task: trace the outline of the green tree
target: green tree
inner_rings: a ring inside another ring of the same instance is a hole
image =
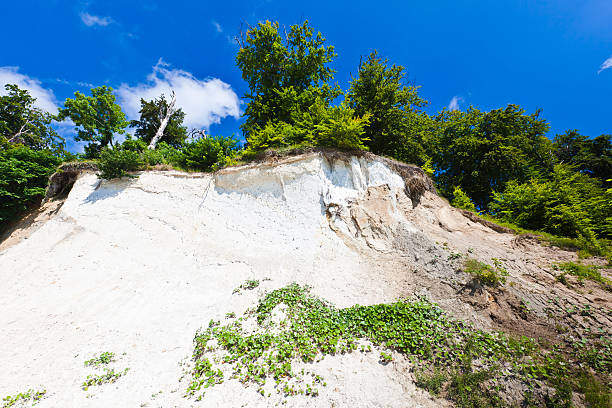
[[[23,145],[9,145],[0,150],[0,232],[4,230],[9,223],[31,206],[38,204],[44,196],[49,177],[60,163],[61,159],[48,150],[35,150]]]
[[[20,89],[17,85],[11,84],[6,84],[4,88],[8,91],[8,95],[0,96],[0,135],[7,141],[14,144],[20,143],[34,150],[38,150],[51,149],[57,152],[63,151],[64,145],[64,139],[59,136],[50,125],[54,116],[34,106],[36,98],[32,97],[27,90]]]
[[[582,135],[575,129],[569,130],[562,134],[557,134],[553,141],[554,151],[557,158],[560,162],[575,166],[578,170],[605,182],[612,177],[612,135],[601,135],[592,139]]]
[[[90,158],[94,158],[99,156],[101,149],[109,145],[113,146],[113,138],[114,134],[123,134],[128,124],[124,113],[119,105],[115,103],[115,97],[112,92],[112,88],[105,86],[90,89],[92,96],[87,96],[79,92],[75,92],[75,99],[67,98],[64,104],[64,108],[60,109],[58,120],[62,120],[69,118],[75,123],[77,132],[74,140],[91,142],[85,148],[86,156]]]
[[[399,160],[423,165],[427,161],[426,146],[427,134],[435,123],[421,110],[428,102],[417,94],[419,87],[408,84],[403,66],[390,65],[387,59],[381,59],[376,50],[370,54],[365,62],[360,63],[357,78],[353,78],[346,96],[347,105],[354,109],[356,115],[362,116],[367,114],[371,115],[369,123],[365,128],[364,138],[367,139],[366,144],[372,152],[394,157]]]
[[[328,66],[336,55],[333,46],[325,46],[325,39],[320,32],[315,35],[307,20],[301,25],[292,25],[287,33],[281,34],[279,23],[267,21],[250,28],[240,40],[240,49],[235,60],[242,73],[242,78],[248,83],[249,91],[245,96],[248,102],[244,115],[247,119],[241,127],[248,141],[253,132],[263,129],[269,122],[274,123],[283,122],[292,124],[294,116],[306,112],[318,100],[323,100],[326,106],[341,93],[339,88],[328,83],[332,78],[334,71]]]
[[[509,105],[505,108],[484,112],[470,106],[467,112],[453,111],[444,111],[437,116],[439,127],[432,152],[437,182],[444,195],[451,196],[453,187],[459,186],[474,202],[479,209],[486,210],[493,191],[500,191],[508,181],[515,180],[520,183],[551,171],[555,161],[551,142],[545,135],[549,128],[548,122],[539,118],[539,110],[529,116],[518,105]]]
[[[601,238],[612,238],[612,189],[607,189],[602,188],[599,181],[575,170],[571,166],[564,164],[556,164],[549,178],[543,179],[534,178],[524,183],[520,183],[514,180],[507,183],[502,191],[494,193],[490,208],[496,216],[524,228],[545,231],[559,235],[573,237],[581,236],[587,238],[594,232]]]
[[[158,98],[148,101],[141,99],[141,103],[140,116],[139,120],[131,120],[130,127],[136,128],[135,135],[149,144],[160,127],[163,119],[167,115],[169,103],[163,94]],[[177,148],[181,146],[187,137],[187,129],[183,124],[185,113],[179,108],[171,114],[163,133],[162,140],[169,145]]]

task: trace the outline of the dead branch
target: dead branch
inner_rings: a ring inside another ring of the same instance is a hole
[[[175,108],[176,98],[174,90],[171,93],[171,98],[164,116],[162,107],[159,113],[161,121],[158,129],[155,135],[152,139],[148,147],[151,150],[155,149],[157,143],[161,139],[171,117],[175,112]]]

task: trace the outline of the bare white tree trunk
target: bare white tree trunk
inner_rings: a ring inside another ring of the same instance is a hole
[[[190,138],[194,138],[201,137],[205,139],[207,139],[208,135],[207,135],[205,130],[203,129],[196,129],[194,128],[189,132],[188,137]]]
[[[171,99],[168,105],[168,108],[165,115],[161,117],[162,113],[160,110],[160,118],[161,120],[160,125],[155,135],[152,139],[148,147],[151,150],[155,149],[157,143],[161,139],[169,121],[175,110],[174,106],[176,101],[176,97],[174,92],[172,90]]]
[[[26,134],[28,133],[24,131],[27,125],[31,123],[30,122],[29,119],[20,129],[15,135],[8,140],[9,143],[17,143],[20,141],[20,137],[22,134]]]

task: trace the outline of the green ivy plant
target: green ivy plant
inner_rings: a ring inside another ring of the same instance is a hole
[[[320,387],[326,386],[325,378],[315,374],[306,377],[304,370],[296,370],[296,363],[318,361],[329,355],[357,352],[368,353],[374,346],[381,349],[381,362],[391,361],[394,352],[406,355],[420,371],[419,384],[445,394],[460,406],[500,406],[499,390],[491,387],[491,381],[498,383],[504,376],[517,378],[530,389],[547,384],[554,387],[564,382],[572,384],[573,389],[580,391],[577,383],[587,374],[580,368],[590,358],[599,378],[608,378],[611,361],[609,348],[585,346],[582,352],[576,351],[568,362],[568,356],[557,349],[546,350],[534,339],[523,337],[517,339],[501,333],[491,333],[476,329],[465,322],[452,320],[436,305],[422,298],[400,300],[394,303],[366,306],[356,305],[342,310],[310,294],[308,287],[293,284],[267,293],[254,308],[224,324],[212,319],[207,328],[197,331],[194,340],[194,363],[187,395],[202,398],[206,389],[229,379],[237,379],[246,386],[254,386],[263,394],[263,386],[269,381],[274,381],[276,391],[283,396],[299,395],[318,396]],[[282,308],[284,318],[279,321],[276,311],[278,307]],[[476,370],[472,362],[477,358],[481,368]],[[251,330],[254,322],[258,330]],[[503,366],[503,371],[496,369]]]

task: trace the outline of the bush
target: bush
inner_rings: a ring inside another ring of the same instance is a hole
[[[332,107],[326,107],[320,100],[319,103],[315,103],[308,112],[304,113],[302,117],[296,121],[297,133],[303,137],[297,142],[303,145],[308,145],[329,147],[333,147],[341,149],[361,149],[368,150],[363,141],[370,140],[361,137],[365,132],[365,128],[369,123],[371,115],[367,113],[361,117],[357,117],[354,110],[343,105]]]
[[[585,244],[597,253],[598,249],[597,238],[612,238],[612,189],[604,190],[598,180],[574,171],[571,167],[564,165],[556,165],[550,179],[533,179],[526,183],[509,182],[501,193],[495,192],[493,196],[494,202],[490,207],[494,214],[501,219],[514,223],[523,228],[545,231],[557,235],[580,238]]]
[[[484,285],[495,287],[502,285],[506,282],[506,276],[508,276],[507,270],[501,266],[501,262],[494,258],[494,267],[491,266],[472,258],[470,258],[465,261],[464,268],[464,272],[470,274]]]
[[[172,158],[177,165],[186,169],[205,171],[215,170],[231,164],[238,148],[238,141],[231,137],[209,137],[207,138],[200,138],[185,144],[181,152]]]
[[[369,122],[371,115],[367,114],[361,117],[356,116],[354,110],[343,105],[328,108],[322,100],[317,100],[307,112],[294,114],[291,123],[283,122],[269,122],[262,128],[253,131],[248,140],[247,156],[255,152],[271,148],[280,148],[290,146],[300,147],[305,146],[314,146],[333,147],[346,150],[359,149],[368,149],[364,143],[368,139],[364,137],[365,129]]]
[[[598,266],[594,265],[585,265],[572,262],[566,262],[558,265],[558,268],[572,275],[577,277],[580,282],[585,279],[600,283],[608,290],[612,290],[612,282],[600,273]]]
[[[44,196],[49,177],[61,162],[61,159],[57,157],[49,150],[36,151],[22,145],[18,145],[14,147],[10,146],[0,149],[0,231],[4,229],[9,222],[17,217],[31,205],[38,203]]]
[[[141,154],[132,150],[127,150],[117,147],[113,149],[103,149],[98,160],[98,165],[100,172],[99,177],[103,179],[108,179],[119,178],[128,175],[128,172],[142,169],[144,162],[141,157]]]
[[[458,186],[454,187],[453,195],[452,206],[474,212],[475,212],[476,214],[477,210],[474,204],[468,195]]]

